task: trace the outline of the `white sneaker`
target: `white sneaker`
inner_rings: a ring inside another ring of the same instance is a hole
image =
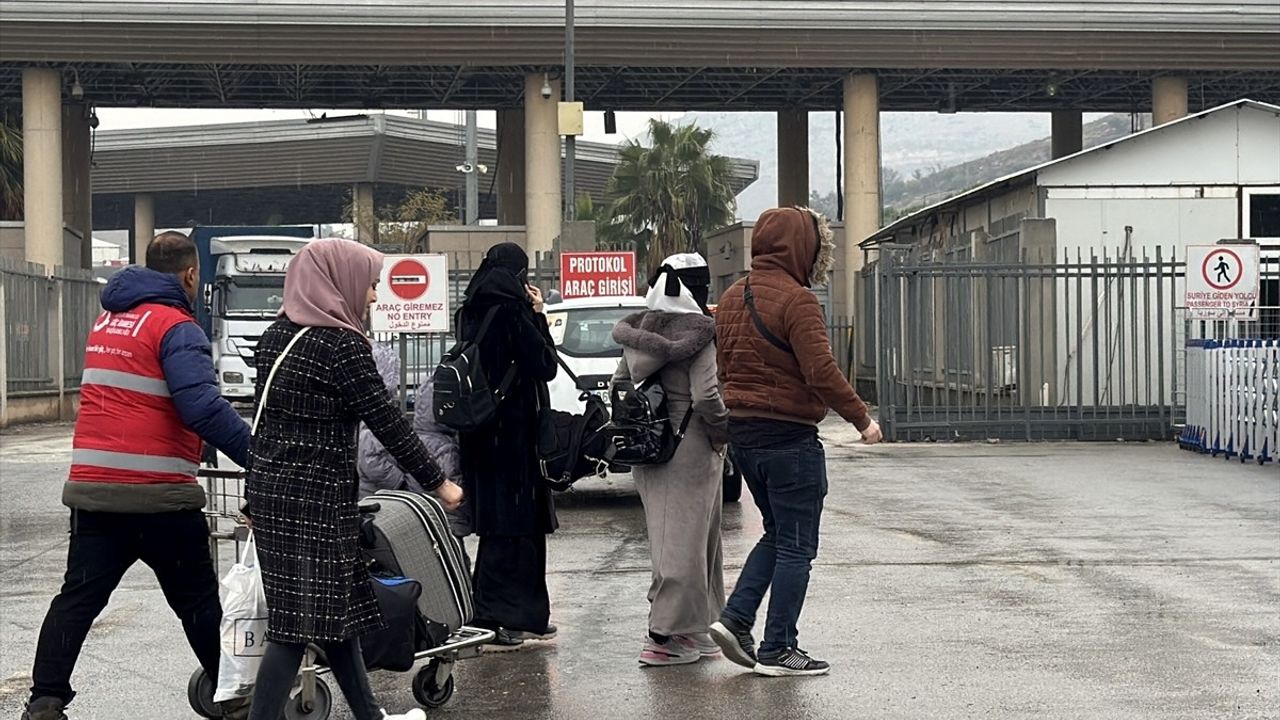
[[[406,713],[400,714],[389,714],[384,710],[382,710],[383,720],[427,720],[427,715],[421,708],[414,708]]]
[[[718,644],[711,637],[709,633],[695,633],[688,636],[693,642],[695,646],[703,657],[711,657],[720,655],[722,651]]]

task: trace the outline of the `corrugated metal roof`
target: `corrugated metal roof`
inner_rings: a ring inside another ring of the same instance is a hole
[[[320,122],[296,120],[105,131],[97,133],[92,181],[95,194],[153,192],[377,182],[452,188],[462,181],[456,167],[462,160],[462,129],[456,125],[391,115],[373,115],[326,119]],[[600,196],[617,160],[618,146],[580,141],[576,150],[579,189]],[[758,178],[758,162],[732,158],[732,187],[739,193]],[[479,161],[495,172],[497,140],[493,129],[480,128],[478,134]]]
[[[614,0],[581,0],[577,5],[577,55],[581,65],[631,66],[939,68],[1103,68],[1274,69],[1280,29],[1280,4],[1272,0],[1129,0],[1125,2],[1032,0],[917,0],[906,2],[863,0],[728,0],[618,2]],[[408,0],[167,0],[112,2],[106,0],[0,0],[5,25],[0,62],[116,62],[356,65],[459,65],[497,68],[561,64],[563,54],[563,4],[558,0],[486,0],[482,2],[415,2]]]
[[[1051,160],[1032,167],[991,181],[923,208],[903,217],[884,227],[859,243],[864,246],[873,246],[882,242],[888,242],[896,232],[916,224],[938,211],[960,205],[975,198],[985,196],[998,187],[1002,189],[1031,181],[1047,168],[1061,164],[1072,162],[1095,153],[1103,152],[1119,144],[1155,133],[1159,133],[1182,124],[1210,115],[1229,110],[1248,108],[1280,114],[1280,106],[1247,99],[1243,99],[1197,113],[1102,144],[1064,157]]]
[[[1102,30],[1171,32],[1273,31],[1280,20],[1280,7],[1272,0],[1129,0],[1117,3],[1106,0],[918,0],[890,2],[875,0],[644,0],[636,3],[613,0],[577,0],[576,23],[583,31],[597,27],[738,29],[835,29],[924,31],[941,30]],[[562,0],[495,0],[422,2],[413,0],[165,0],[118,2],[107,0],[1,0],[0,12],[8,23],[35,21],[160,24],[261,24],[427,26],[431,25],[545,27],[562,25],[565,9]]]

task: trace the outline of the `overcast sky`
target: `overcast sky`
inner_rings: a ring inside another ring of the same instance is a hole
[[[379,111],[339,110],[240,110],[205,109],[101,108],[98,113],[101,124],[99,129],[104,130],[276,120],[314,117],[326,112],[331,116]],[[585,122],[585,140],[607,143],[616,143],[643,135],[648,121],[652,116],[667,119],[677,117],[680,113],[657,114],[617,112],[618,135],[604,134],[603,112],[587,112]],[[428,111],[429,120],[462,124],[465,116],[462,111]],[[496,123],[496,113],[482,110],[477,117],[480,127],[493,128]],[[416,111],[386,111],[390,114],[416,115]]]

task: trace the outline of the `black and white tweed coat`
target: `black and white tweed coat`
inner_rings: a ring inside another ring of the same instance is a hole
[[[382,624],[358,545],[356,432],[362,420],[409,473],[426,488],[434,488],[441,480],[440,471],[414,433],[409,422],[392,401],[377,370],[368,341],[357,332],[333,328],[313,328],[294,345],[276,373],[261,420],[251,444],[251,463],[246,488],[269,611],[268,637],[276,642],[341,641],[379,628]],[[299,327],[283,318],[265,332],[256,348],[256,395],[260,399],[271,368]]]

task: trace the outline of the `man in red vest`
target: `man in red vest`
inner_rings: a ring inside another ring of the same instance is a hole
[[[88,631],[127,570],[140,560],[152,568],[171,608],[181,620],[190,645],[210,678],[218,676],[221,610],[218,581],[210,557],[208,527],[202,513],[206,496],[196,477],[204,440],[244,467],[247,462],[250,427],[219,393],[208,339],[193,317],[193,304],[199,289],[198,255],[194,243],[183,233],[167,232],[155,237],[146,250],[146,267],[130,266],[113,277],[101,293],[102,312],[89,334],[69,478],[64,487],[63,502],[72,509],[66,576],[41,628],[34,665],[32,695],[23,720],[65,720],[64,710],[75,695],[69,682]]]

